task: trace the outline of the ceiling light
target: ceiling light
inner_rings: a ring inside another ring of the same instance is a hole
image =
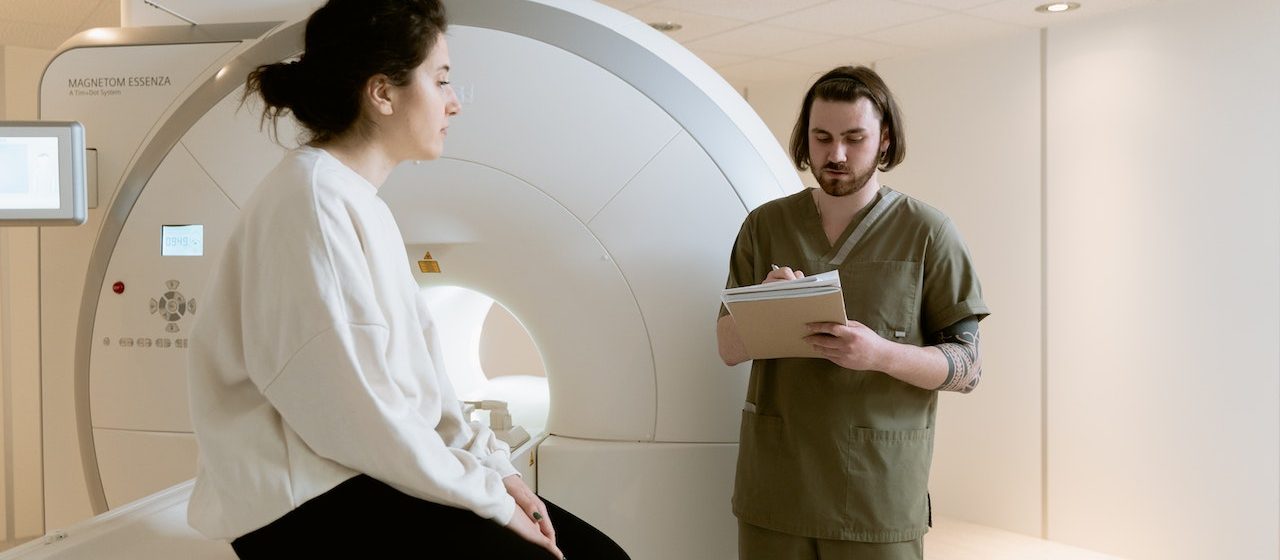
[[[1082,6],[1076,2],[1055,2],[1038,6],[1034,9],[1038,12],[1047,13],[1059,13],[1074,10]]]
[[[682,29],[682,25],[678,23],[667,21],[662,22],[650,22],[649,25],[655,29],[667,33],[675,32]]]

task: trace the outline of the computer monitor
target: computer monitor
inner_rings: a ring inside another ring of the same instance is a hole
[[[87,214],[87,200],[84,132],[79,122],[25,121],[0,121],[0,226],[39,226],[78,225],[85,221]]]

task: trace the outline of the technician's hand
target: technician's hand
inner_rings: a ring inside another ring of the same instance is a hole
[[[850,319],[846,324],[834,323],[809,323],[808,327],[813,334],[804,338],[821,356],[844,368],[855,370],[881,370],[878,360],[884,343],[888,342],[868,327]]]
[[[789,267],[779,267],[769,272],[769,273],[761,283],[767,283],[786,280],[792,280],[805,277],[803,272],[799,270],[794,270]]]
[[[516,507],[524,513],[524,517],[536,525],[536,529],[547,543],[557,558],[564,557],[555,546],[555,532],[545,505],[541,499],[525,484],[519,475],[511,475],[502,479],[508,493],[516,501]]]

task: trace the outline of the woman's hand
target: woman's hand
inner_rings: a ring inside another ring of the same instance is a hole
[[[504,478],[503,482],[509,495],[515,500],[518,511],[508,525],[520,535],[536,543],[541,544],[553,552],[557,558],[562,558],[563,554],[557,548],[555,542],[555,531],[544,503],[523,481],[519,475],[511,475]],[[528,524],[537,538],[533,539],[521,532],[519,528],[512,526],[520,517],[524,517],[524,523]]]
[[[514,511],[511,519],[505,526],[521,537],[548,550],[553,554],[555,558],[564,558],[563,554],[556,546],[552,540],[543,535],[539,528],[529,516],[517,506],[516,512]]]

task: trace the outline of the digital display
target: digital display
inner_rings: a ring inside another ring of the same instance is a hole
[[[0,136],[0,180],[0,210],[55,209],[60,208],[60,170],[58,138],[37,136],[25,137],[12,137]]]
[[[162,256],[203,256],[203,225],[163,225],[162,230]]]

